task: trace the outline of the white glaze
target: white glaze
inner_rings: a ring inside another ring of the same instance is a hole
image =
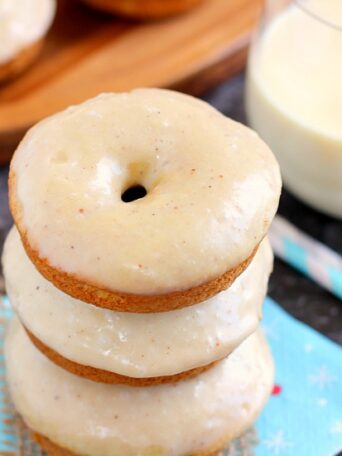
[[[50,26],[55,14],[56,4],[55,0],[0,0],[0,64],[5,63],[15,57],[21,51],[38,41],[46,33]]]
[[[6,280],[6,287],[11,303],[23,323],[35,336],[66,358],[78,363],[110,371],[132,377],[146,377],[172,375],[213,362],[226,356],[233,350],[249,335],[256,330],[261,314],[261,307],[265,295],[273,258],[268,240],[263,241],[252,263],[233,284],[229,289],[200,304],[175,311],[156,314],[137,314],[113,312],[83,303],[61,292],[41,276],[30,262],[23,248],[17,230],[13,228],[5,243],[3,258],[3,267]]]
[[[206,103],[176,92],[154,89],[141,89],[128,93],[103,95],[44,120],[29,131],[15,153],[11,166],[18,182],[14,190],[22,208],[22,220],[31,246],[53,266],[106,289],[141,294],[158,294],[187,289],[215,278],[244,261],[265,235],[278,205],[280,182],[278,166],[271,152],[253,131],[225,117]],[[149,190],[146,197],[130,203],[121,202],[121,194],[128,186],[137,183],[142,184]]]
[[[180,456],[207,448],[224,438],[228,441],[246,430],[252,423],[263,406],[271,390],[273,379],[273,363],[267,346],[260,331],[251,336],[229,357],[207,372],[193,379],[175,384],[144,388],[100,384],[76,377],[50,362],[34,348],[17,320],[11,327],[7,335],[5,350],[8,382],[15,406],[30,427],[48,437],[56,443],[78,454],[89,456]]]
[[[247,84],[247,108],[251,124],[271,147],[279,160],[285,182],[291,190],[306,202],[323,211],[338,217],[342,217],[342,30],[337,30],[312,17],[293,4],[277,17],[271,23],[254,47],[250,57]],[[338,0],[308,0],[303,3],[308,9],[326,20],[342,26],[342,2]]]

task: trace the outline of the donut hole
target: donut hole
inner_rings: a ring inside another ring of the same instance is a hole
[[[123,202],[127,203],[132,202],[145,197],[147,195],[147,191],[145,187],[144,186],[139,184],[136,184],[129,187],[122,193],[121,198]]]

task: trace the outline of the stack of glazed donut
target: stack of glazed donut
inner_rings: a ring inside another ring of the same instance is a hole
[[[9,184],[11,209],[16,225],[7,238],[3,258],[8,295],[17,315],[8,332],[5,350],[9,387],[15,406],[39,442],[51,455],[114,456],[196,456],[213,455],[250,427],[266,402],[273,385],[273,366],[270,352],[258,325],[273,259],[266,233],[277,208],[281,186],[278,166],[271,152],[253,131],[225,117],[204,102],[176,92],[154,89],[140,89],[129,93],[105,94],[46,119],[31,129],[18,147],[11,164]]]

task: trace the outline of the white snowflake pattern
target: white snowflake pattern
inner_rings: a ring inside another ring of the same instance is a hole
[[[306,353],[310,353],[312,352],[314,348],[312,344],[308,343],[307,342],[304,346],[304,350]]]
[[[326,407],[328,403],[327,399],[325,398],[319,398],[317,401],[317,405],[321,407]]]
[[[330,428],[330,433],[335,434],[341,434],[342,432],[342,420],[338,420],[334,422],[333,422]]]
[[[316,385],[320,388],[323,389],[327,387],[329,385],[337,380],[337,377],[330,372],[326,366],[321,366],[315,374],[313,374],[309,375],[309,378],[310,382]]]
[[[285,438],[283,431],[278,431],[272,436],[268,439],[264,440],[263,442],[267,449],[271,450],[273,455],[277,456],[283,454],[287,454],[287,449],[293,447],[293,443]]]

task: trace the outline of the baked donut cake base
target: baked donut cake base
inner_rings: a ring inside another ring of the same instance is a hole
[[[274,381],[274,370],[271,355],[262,333],[258,331],[251,336],[227,358],[208,371],[195,378],[170,385],[159,385],[148,388],[132,388],[128,386],[100,384],[77,377],[54,365],[38,351],[30,341],[19,321],[15,318],[6,334],[5,355],[7,377],[10,393],[16,409],[32,432],[37,433],[36,438],[44,447],[56,455],[109,456],[124,456],[140,454],[146,456],[177,455],[208,456],[219,450],[249,429],[268,399]]]
[[[204,0],[126,0],[83,0],[84,2],[93,7],[108,12],[115,14],[120,14],[128,17],[137,18],[158,18],[179,13],[185,11],[202,2]]]
[[[45,355],[52,362],[69,372],[80,377],[96,382],[110,384],[122,384],[139,387],[144,387],[162,384],[175,383],[198,375],[208,370],[217,364],[220,361],[215,361],[207,365],[198,367],[178,374],[167,376],[163,376],[144,378],[135,378],[96,368],[79,364],[64,357],[46,345],[37,338],[26,328],[25,329],[30,339],[37,349]]]
[[[251,264],[234,282],[228,289],[202,303],[171,312],[137,314],[125,312],[113,312],[76,300],[55,287],[39,273],[28,258],[20,240],[17,230],[13,228],[7,238],[4,247],[2,261],[7,293],[12,306],[23,324],[37,339],[63,357],[76,363],[134,378],[168,377],[199,367],[208,365],[214,361],[225,358],[244,340],[257,329],[262,313],[262,307],[267,287],[268,276],[272,269],[273,257],[268,239],[262,242]]]
[[[49,456],[84,456],[80,455],[71,452],[57,445],[42,435],[38,433],[32,432],[32,436],[35,441],[47,452]],[[210,450],[201,452],[192,453],[186,456],[219,456],[220,453],[226,445],[220,444],[219,448],[213,451]],[[146,454],[146,456],[161,456],[161,453],[158,453],[158,449],[155,453],[152,449],[151,452]]]
[[[29,242],[26,231],[22,223],[22,210],[15,196],[15,173],[11,170],[9,178],[9,197],[11,212],[14,218],[24,247],[28,256],[40,273],[62,291],[72,297],[108,310],[123,312],[142,313],[154,313],[171,311],[200,303],[228,288],[234,281],[249,265],[253,259],[259,246],[254,249],[251,255],[237,266],[214,279],[186,290],[177,291],[160,295],[138,295],[104,289],[88,282],[83,281],[74,275],[52,267],[46,258],[41,258],[38,251],[32,248]]]
[[[43,40],[40,40],[30,45],[21,51],[14,57],[8,61],[4,63],[0,63],[0,84],[15,77],[23,71],[36,59],[42,48]]]

